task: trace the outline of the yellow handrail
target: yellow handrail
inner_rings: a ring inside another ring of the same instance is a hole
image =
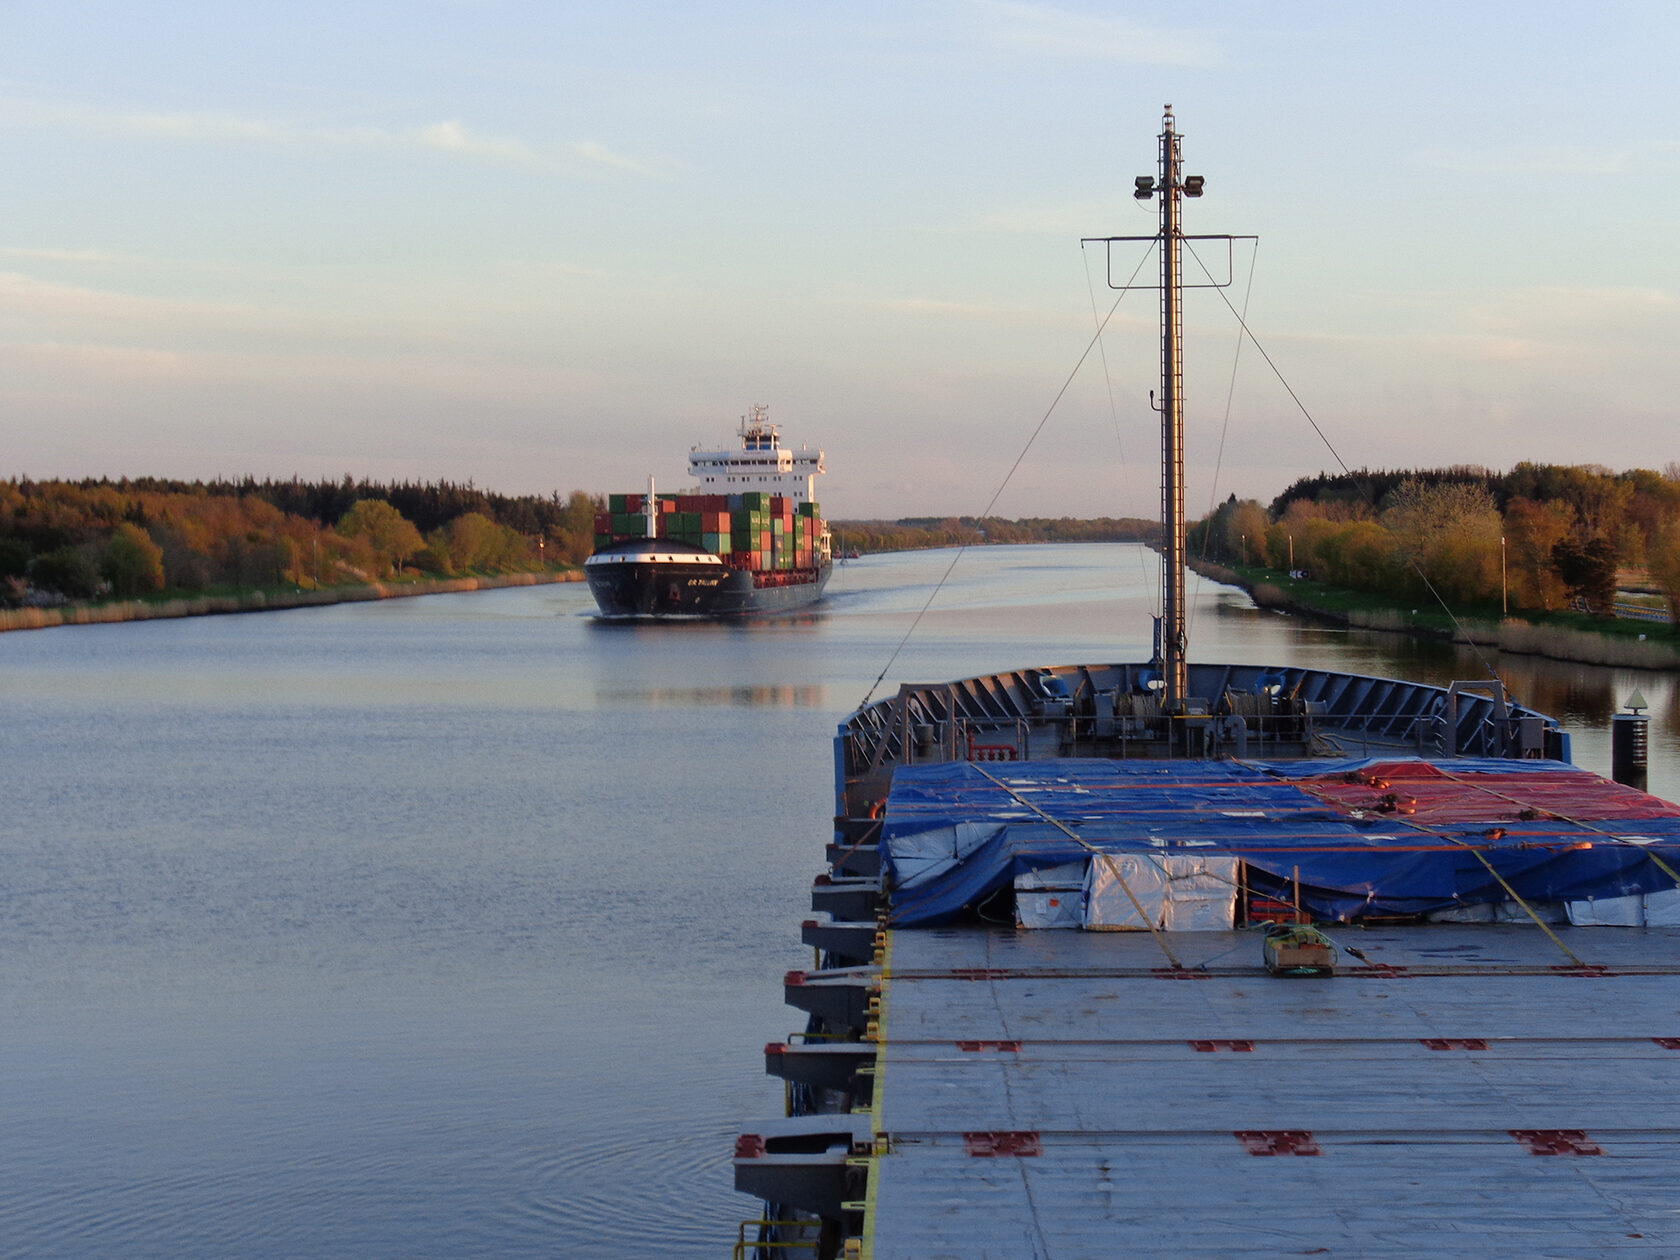
[[[800,1228],[813,1229],[816,1223],[810,1220],[785,1219],[781,1220],[760,1218],[742,1221],[738,1230],[738,1238],[733,1251],[733,1260],[747,1260],[756,1251],[790,1254],[796,1249],[803,1251],[815,1260],[818,1255],[819,1239],[815,1237],[770,1241],[757,1241],[746,1238],[748,1229],[756,1227],[761,1235],[764,1228],[775,1227]]]

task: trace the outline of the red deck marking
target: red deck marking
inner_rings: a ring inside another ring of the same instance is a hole
[[[1511,1135],[1527,1147],[1532,1156],[1572,1155],[1595,1156],[1604,1154],[1602,1147],[1589,1139],[1583,1130],[1510,1130]]]
[[[1410,969],[1404,965],[1397,965],[1379,962],[1367,962],[1365,966],[1365,971],[1370,974],[1381,977],[1404,976]]]
[[[1252,1052],[1255,1048],[1255,1043],[1250,1040],[1228,1039],[1213,1039],[1211,1040],[1193,1040],[1188,1043],[1195,1051],[1203,1053],[1213,1053],[1222,1050],[1234,1052]]]
[[[990,968],[954,968],[950,973],[953,978],[976,981],[989,980],[997,980],[1007,978],[1010,974],[1006,969]]]
[[[1680,1037],[1657,1037],[1652,1039],[1656,1044],[1663,1048],[1673,1050],[1680,1050]]]
[[[994,1157],[1011,1156],[1024,1157],[1039,1156],[1042,1152],[1039,1133],[1035,1131],[994,1131],[990,1132],[968,1132],[964,1134],[968,1154],[973,1157]]]
[[[1322,1152],[1310,1131],[1234,1131],[1234,1136],[1242,1143],[1249,1154],[1257,1156],[1291,1155],[1304,1156],[1320,1156]]]
[[[1435,1038],[1421,1039],[1421,1043],[1430,1050],[1441,1051],[1463,1050],[1470,1051],[1488,1050],[1488,1044],[1484,1039],[1476,1038],[1457,1039]]]
[[[1181,968],[1164,967],[1151,969],[1151,974],[1156,978],[1178,980],[1203,980],[1212,979],[1211,974],[1203,971],[1192,971]]]
[[[803,985],[807,979],[808,973],[803,970],[790,970],[784,974],[784,986],[795,987]]]
[[[761,1157],[766,1153],[764,1137],[754,1134],[740,1134],[735,1145],[735,1159],[748,1159]]]
[[[1022,1043],[1018,1040],[971,1040],[956,1042],[959,1049],[965,1052],[976,1053],[990,1050],[1019,1053]]]

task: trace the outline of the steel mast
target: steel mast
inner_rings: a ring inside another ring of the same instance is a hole
[[[1183,439],[1183,351],[1181,253],[1182,249],[1181,196],[1201,196],[1203,179],[1197,176],[1186,179],[1182,172],[1181,143],[1170,104],[1165,106],[1157,177],[1139,176],[1135,182],[1137,200],[1160,194],[1161,355],[1162,495],[1163,546],[1161,655],[1163,678],[1162,710],[1169,714],[1183,714],[1188,691],[1185,586],[1186,542]]]

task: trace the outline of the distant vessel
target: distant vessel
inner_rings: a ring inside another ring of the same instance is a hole
[[[761,1217],[742,1224],[737,1255],[877,1260],[1157,1256],[1680,1255],[1673,1187],[1680,1178],[1680,1013],[1680,807],[1643,792],[1646,724],[1636,697],[1615,721],[1616,783],[1570,765],[1570,736],[1553,720],[1515,703],[1497,678],[1427,684],[1300,668],[1188,662],[1185,626],[1180,249],[1196,240],[1180,230],[1180,198],[1200,196],[1204,180],[1182,174],[1179,137],[1168,107],[1156,175],[1136,178],[1137,199],[1160,198],[1161,296],[1164,584],[1152,660],[1022,668],[900,689],[848,716],[834,740],[834,835],[801,932],[817,964],[783,976],[785,999],[807,1016],[803,1031],[765,1047],[766,1070],[785,1080],[786,1113],[753,1124],[735,1143],[735,1186],[763,1201]]]
[[[658,495],[651,481],[647,494],[614,494],[596,520],[595,553],[585,562],[586,575],[602,615],[611,618],[727,617],[787,611],[818,600],[832,571],[831,538],[814,499],[814,477],[826,472],[823,450],[785,448],[765,406],[756,404],[740,422],[738,449],[690,450],[688,466],[702,493]]]

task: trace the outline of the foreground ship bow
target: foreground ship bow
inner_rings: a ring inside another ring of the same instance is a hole
[[[1159,661],[1028,669],[915,687],[853,713],[836,736],[836,828],[802,933],[819,966],[784,977],[787,1002],[807,1015],[803,1032],[766,1048],[766,1069],[787,1082],[788,1115],[749,1126],[735,1145],[736,1187],[763,1200],[763,1216],[745,1225],[737,1255],[841,1257],[1343,1256],[1680,1254],[1680,1003],[1680,807],[1570,765],[1570,739],[1552,720],[1515,704],[1496,681],[1434,686],[1314,670],[1191,663],[1184,658],[1182,570],[1166,565]],[[1139,195],[1161,197],[1166,558],[1184,554],[1178,456],[1177,197],[1190,192],[1169,110],[1157,176],[1139,178]]]

